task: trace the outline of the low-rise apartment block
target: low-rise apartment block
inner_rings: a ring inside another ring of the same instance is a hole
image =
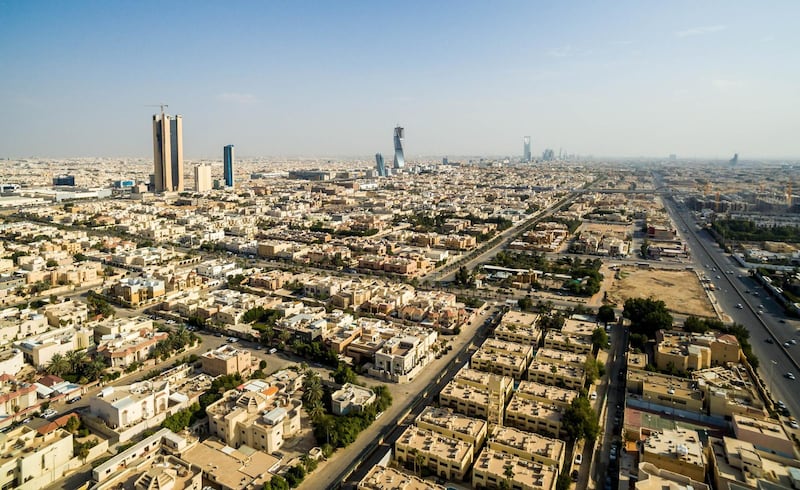
[[[149,330],[140,330],[117,335],[112,338],[101,341],[97,348],[97,354],[105,358],[112,367],[120,368],[124,368],[134,363],[142,363],[148,359],[151,352],[153,352],[158,342],[168,339],[168,333]]]
[[[543,362],[567,365],[582,368],[583,368],[589,355],[547,348],[541,348],[536,352],[535,359]]]
[[[459,415],[449,408],[438,408],[429,406],[418,416],[415,423],[420,428],[433,431],[447,437],[461,440],[473,445],[475,449],[481,447],[487,436],[487,428],[488,424],[485,420]]]
[[[23,352],[25,360],[35,367],[42,368],[49,364],[55,354],[65,355],[71,351],[86,349],[93,345],[93,333],[91,329],[79,326],[74,327],[63,327],[15,342],[14,345]]]
[[[766,408],[756,386],[759,382],[751,377],[749,372],[744,365],[730,363],[725,366],[719,366],[693,372],[692,377],[696,382],[698,388],[704,390],[709,414],[724,417],[729,417],[735,414],[757,417],[766,417]]]
[[[701,481],[697,481],[683,475],[666,470],[661,469],[650,463],[643,462],[639,464],[638,473],[638,480],[635,484],[635,490],[678,490],[682,489],[703,490],[710,490],[709,486]]]
[[[525,398],[545,403],[551,403],[565,408],[571,405],[572,401],[579,396],[579,391],[572,389],[530,381],[521,381],[514,393],[521,398]]]
[[[493,450],[514,455],[524,460],[535,461],[547,466],[554,466],[559,470],[564,468],[564,461],[566,450],[566,443],[562,440],[545,437],[541,435],[524,431],[511,427],[505,427],[497,425],[492,430],[487,447]]]
[[[491,422],[501,423],[504,417],[505,406],[511,396],[513,388],[513,378],[499,375],[492,374],[465,367],[461,369],[439,394],[440,406],[451,408],[458,412],[472,417],[485,418]]]
[[[543,402],[530,399],[515,393],[506,409],[506,425],[518,428],[524,431],[537,433],[554,437],[558,437],[562,430],[563,408],[551,402]]]
[[[511,377],[517,380],[522,379],[533,356],[533,346],[489,338],[473,355],[470,362],[472,368],[492,373]]]
[[[464,441],[444,436],[436,432],[409,425],[395,443],[395,457],[401,465],[411,466],[419,464],[438,476],[446,479],[459,481],[464,479],[467,471],[473,461],[473,445]],[[416,461],[418,456],[422,462]]]
[[[729,437],[717,438],[711,437],[709,441],[709,452],[712,480],[717,490],[737,490],[745,488],[755,489],[760,488],[797,488],[800,483],[800,461],[794,459],[780,458],[763,451],[757,450],[751,443]]]
[[[704,481],[707,468],[707,460],[697,432],[684,429],[665,429],[659,432],[651,432],[642,445],[641,462],[651,463],[661,469],[684,475],[696,481]]]
[[[445,490],[445,487],[423,479],[415,475],[411,475],[395,469],[377,465],[371,468],[365,476],[358,484],[356,488],[359,490]]]
[[[582,354],[589,354],[592,350],[592,344],[591,340],[584,337],[564,333],[557,330],[549,330],[545,336],[544,347],[546,348]]]
[[[739,362],[741,357],[741,350],[738,340],[731,334],[709,334],[687,333],[679,331],[673,331],[659,330],[656,335],[656,343],[654,359],[656,367],[660,369],[674,369],[681,373],[691,370],[698,370]]]
[[[628,392],[637,400],[647,405],[647,408],[660,409],[679,409],[697,413],[706,410],[706,393],[696,382],[689,379],[636,369],[628,369],[626,385]]]
[[[208,351],[200,356],[201,363],[203,372],[215,377],[222,375],[230,375],[235,373],[239,373],[244,377],[249,376],[253,369],[253,362],[250,351],[243,349],[238,349],[230,345],[223,345],[215,349]]]
[[[732,414],[732,421],[733,431],[736,439],[751,443],[757,450],[768,452],[772,452],[786,458],[795,459],[795,451],[793,442],[784,429],[784,426],[780,423],[768,418],[755,418],[737,414]]]
[[[553,362],[544,362],[536,358],[529,368],[528,373],[528,379],[537,383],[563,387],[572,390],[579,390],[584,386],[586,378],[584,367],[577,367],[572,365]]]
[[[523,490],[554,490],[558,476],[558,469],[554,466],[544,465],[538,462],[527,460],[516,455],[500,452],[487,447],[483,449],[476,459],[472,474],[472,485],[478,488],[500,488],[504,485],[508,488]]]
[[[0,488],[6,489],[37,490],[44,488],[60,479],[70,468],[70,461],[73,457],[73,435],[62,428],[43,434],[36,430],[25,425],[21,425],[0,436]]]
[[[494,331],[494,336],[498,339],[528,345],[538,346],[541,340],[542,333],[538,326],[539,314],[510,310],[505,313]]]

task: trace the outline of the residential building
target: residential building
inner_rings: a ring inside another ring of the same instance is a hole
[[[454,377],[439,394],[439,402],[442,407],[448,407],[465,415],[482,418],[486,418],[489,422],[502,423],[504,416],[505,406],[511,396],[513,388],[513,378],[484,372],[464,367]]]
[[[706,412],[706,393],[698,383],[689,379],[636,369],[629,369],[626,378],[626,386],[631,398],[637,402],[645,403],[645,407],[653,410],[678,409],[695,413]]]
[[[200,356],[201,363],[203,372],[215,377],[221,375],[230,375],[235,373],[239,373],[244,377],[249,376],[253,370],[253,361],[250,351],[243,349],[238,349],[231,345],[226,345],[221,346],[216,349],[210,350]]]
[[[472,485],[478,488],[488,488],[492,489],[501,488],[503,484],[508,488],[520,490],[554,490],[558,476],[558,469],[554,466],[549,466],[522,458],[518,455],[505,453],[486,447],[481,452],[476,459],[472,474]]]
[[[338,390],[332,393],[331,398],[332,413],[335,415],[345,415],[355,412],[360,412],[376,401],[376,395],[372,390],[356,385],[350,383],[346,383]]]
[[[520,381],[515,393],[517,396],[545,403],[552,403],[565,408],[571,405],[572,401],[579,396],[579,391],[572,389],[530,381]]]
[[[536,360],[549,363],[560,364],[576,367],[583,368],[589,355],[547,348],[541,348],[536,352],[535,359]]]
[[[357,490],[445,490],[445,487],[421,478],[415,475],[408,474],[393,468],[389,468],[379,465],[372,467],[361,481],[357,485]]]
[[[190,447],[190,443],[184,438],[173,433],[168,429],[162,429],[130,447],[92,469],[92,482],[89,487],[92,490],[111,490],[119,488],[149,489],[156,488],[171,488],[177,490],[200,490],[202,486],[202,468],[187,462],[178,455]]]
[[[681,474],[661,469],[651,463],[641,462],[638,468],[638,479],[634,485],[635,490],[710,490],[709,486],[703,482],[694,480]]]
[[[556,404],[534,400],[525,397],[515,393],[506,409],[505,424],[529,432],[533,432],[553,437],[558,437],[562,430],[562,421],[564,408]]]
[[[409,425],[395,443],[395,457],[399,464],[409,466],[420,465],[427,468],[434,474],[444,479],[459,481],[464,479],[467,471],[473,461],[473,446],[462,440],[446,437],[436,432]]]
[[[269,481],[279,469],[281,460],[274,456],[252,448],[243,446],[239,449],[235,449],[213,438],[209,438],[193,445],[181,455],[183,460],[203,469],[203,474],[204,488],[213,488],[221,490],[241,490],[259,488],[263,488],[265,483]]]
[[[167,339],[169,335],[167,332],[160,332],[143,329],[139,331],[135,331],[117,335],[103,340],[97,345],[97,354],[105,358],[112,367],[123,368],[135,363],[143,363],[147,360],[159,342]]]
[[[586,376],[584,368],[572,365],[553,362],[545,362],[536,358],[531,364],[528,371],[528,379],[535,382],[548,385],[559,386],[573,390],[579,390],[585,385]]]
[[[737,414],[731,416],[733,431],[736,439],[742,441],[750,443],[758,450],[779,455],[786,458],[796,459],[794,444],[781,423],[767,418],[755,418]]]
[[[511,377],[517,380],[522,379],[533,356],[533,346],[489,338],[485,341],[473,355],[470,362],[472,368]]]
[[[642,444],[641,462],[650,463],[661,469],[684,475],[696,481],[704,481],[707,468],[707,459],[698,435],[696,431],[684,429],[662,429],[664,430],[651,432]]]
[[[154,173],[154,190],[158,193],[177,191],[181,193],[184,189],[183,160],[182,124],[182,117],[178,115],[173,117],[165,114],[162,107],[162,114],[153,116]]]
[[[123,386],[107,386],[90,399],[90,410],[93,415],[103,420],[107,426],[113,429],[122,429],[133,426],[142,421],[168,411],[170,398],[170,391],[169,382],[142,381],[134,384]]]
[[[206,409],[209,419],[209,433],[217,437],[226,444],[237,449],[244,445],[270,453],[279,450],[283,445],[285,438],[294,436],[300,429],[300,410],[302,403],[297,399],[292,399],[280,394],[277,386],[270,386],[266,388],[240,391],[235,389],[224,393],[223,398],[212,404]]]
[[[0,436],[0,489],[39,490],[53,484],[63,477],[66,472],[71,469],[70,462],[73,457],[73,438],[72,434],[63,429],[57,429],[42,435],[36,430],[26,425],[21,425]]]
[[[494,331],[494,337],[501,340],[534,346],[538,346],[541,340],[542,333],[538,326],[539,315],[531,313],[513,310],[510,310],[505,313]]]
[[[709,438],[710,474],[716,490],[730,490],[776,488],[797,488],[800,483],[800,461],[793,458],[782,458],[757,449],[751,443],[726,436],[721,439],[714,437]]]
[[[544,347],[559,350],[583,354],[589,354],[592,350],[592,342],[584,336],[569,334],[556,330],[549,330],[545,336]]]
[[[29,409],[38,404],[37,392],[36,385],[17,380],[13,375],[7,374],[0,374],[0,423],[13,419],[17,414],[24,413]]]
[[[496,425],[492,429],[487,446],[490,449],[504,453],[514,455],[524,460],[534,461],[547,466],[554,466],[560,470],[564,468],[564,460],[566,452],[566,443],[559,439],[549,438],[535,433],[522,431],[515,428]]]
[[[444,436],[461,440],[473,445],[474,450],[481,447],[487,436],[487,428],[488,424],[485,420],[469,417],[455,413],[452,409],[427,406],[417,418],[415,423],[417,427],[436,432]]]
[[[22,351],[26,361],[37,368],[42,368],[47,365],[55,354],[65,355],[72,351],[85,349],[93,345],[93,333],[91,329],[79,326],[58,328],[35,336],[29,337],[14,343],[15,347]]]
[[[656,334],[656,343],[654,359],[657,368],[664,370],[673,369],[680,373],[684,373],[690,370],[699,370],[717,366],[722,366],[728,363],[738,363],[741,358],[741,350],[738,340],[731,334],[701,334],[659,330]]]
[[[707,411],[711,415],[728,418],[734,414],[739,414],[759,418],[767,418],[767,409],[757,387],[760,382],[752,377],[749,370],[742,364],[729,363],[725,366],[719,366],[692,372],[692,377],[697,388],[704,391]]]

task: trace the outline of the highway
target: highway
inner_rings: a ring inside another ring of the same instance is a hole
[[[797,334],[797,327],[793,320],[786,319],[781,307],[741,268],[719,247],[707,231],[698,229],[688,210],[682,209],[670,197],[664,197],[664,204],[689,246],[696,267],[712,280],[717,288],[713,293],[722,311],[734,321],[743,325],[748,329],[753,350],[760,361],[759,372],[775,401],[782,400],[793,415],[800,414],[800,382],[788,379],[786,373],[800,374],[800,368],[797,361],[800,357],[800,344],[786,348],[782,344],[794,338],[800,338]],[[759,314],[759,305],[764,305],[764,311]]]

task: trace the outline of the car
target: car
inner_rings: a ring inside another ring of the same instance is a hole
[[[780,319],[779,322],[785,324],[786,322],[786,320],[782,319]]]
[[[781,400],[778,400],[776,403],[777,406],[781,408],[783,408],[785,407],[785,403]]]
[[[67,400],[67,404],[73,404],[81,400],[81,396],[76,396]]]
[[[575,463],[576,465],[580,465],[582,462],[582,456],[581,454],[577,454],[575,458]]]
[[[717,280],[718,279],[721,279],[721,276],[720,275],[716,275]]]
[[[788,342],[784,342],[783,345],[783,346],[787,348],[791,346],[792,345]]]
[[[795,420],[791,420],[789,423],[790,427],[791,427],[794,429],[800,429],[800,424]]]
[[[277,349],[275,348],[271,348],[269,351],[270,354],[275,354],[277,351]]]
[[[571,478],[573,482],[577,482],[579,478],[579,471],[577,470],[573,470],[571,474]]]
[[[796,379],[795,375],[791,372],[787,372],[785,375],[786,378],[791,380],[795,380]]]
[[[589,397],[592,400],[596,400],[597,398],[597,394],[596,392],[592,392]]]
[[[743,309],[743,305],[740,303],[736,305],[736,308],[739,309]]]
[[[797,343],[796,339],[791,339],[790,342],[792,345],[796,345]]]
[[[765,340],[764,340],[766,343],[773,344],[774,342],[772,338],[765,338]]]

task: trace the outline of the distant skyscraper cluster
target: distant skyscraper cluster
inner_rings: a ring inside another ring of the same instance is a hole
[[[397,169],[401,169],[405,167],[405,162],[402,144],[404,137],[404,128],[398,126],[394,128],[394,149],[395,151],[394,155],[393,168]]]
[[[738,153],[735,153],[733,157],[729,160],[729,164],[732,165],[737,165],[738,163]]]
[[[179,114],[173,117],[165,114],[162,109],[161,115],[153,115],[154,170],[154,192],[168,192],[175,191],[180,192],[184,190],[182,132],[182,118]]]
[[[234,145],[225,145],[223,153],[223,168],[225,187],[233,187],[234,185],[233,169],[234,155]]]
[[[379,177],[387,177],[388,173],[385,164],[383,155],[380,153],[376,153],[375,157],[376,161],[376,167],[377,173]]]
[[[532,162],[531,147],[531,140],[530,136],[524,136],[523,141],[523,162],[528,163]]]
[[[545,149],[543,152],[542,156],[542,160],[545,161],[551,161],[555,159],[555,157],[554,150],[550,149]]]

